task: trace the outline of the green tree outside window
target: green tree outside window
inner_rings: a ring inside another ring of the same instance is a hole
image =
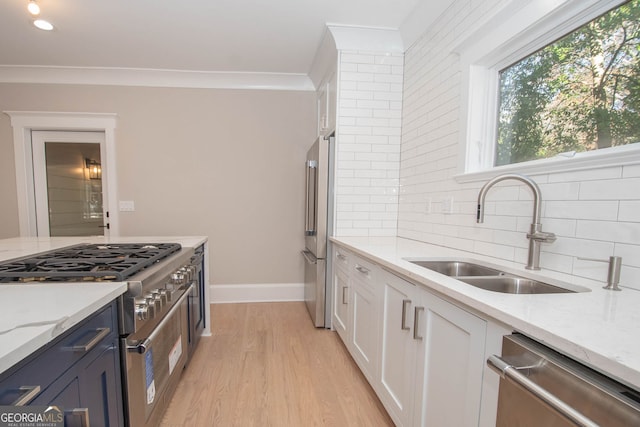
[[[497,148],[495,166],[551,157],[564,152],[580,152],[640,142],[640,0],[632,0],[614,9],[513,65],[501,70],[499,83],[500,93]]]

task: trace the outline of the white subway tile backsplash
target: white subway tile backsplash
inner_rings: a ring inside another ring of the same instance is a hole
[[[623,178],[640,177],[640,164],[637,164],[633,165],[627,165],[623,166],[623,172],[622,174]]]
[[[619,207],[618,218],[619,221],[634,222],[640,222],[640,200],[626,201],[620,201]],[[638,192],[640,193],[640,188]],[[640,194],[638,196],[640,199]]]
[[[581,183],[580,192],[580,200],[621,200],[640,199],[640,178],[626,178],[624,179],[616,179],[592,181]]]
[[[589,239],[596,240],[619,243],[636,244],[640,241],[640,222],[626,222],[604,221],[587,221],[579,220],[577,223],[576,237],[584,239]]]
[[[615,251],[612,255],[618,256],[622,257],[623,261],[623,265],[635,267],[640,269],[640,245],[625,244],[619,243],[615,243]]]
[[[615,221],[618,215],[618,201],[546,201],[544,209],[544,216],[550,218],[580,219],[595,220],[608,220]]]

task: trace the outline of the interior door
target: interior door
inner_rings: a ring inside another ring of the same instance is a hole
[[[103,184],[106,180],[104,174],[103,160],[105,156],[105,136],[103,132],[32,131],[33,166],[36,207],[37,236],[87,236],[107,234],[109,229],[106,194]]]

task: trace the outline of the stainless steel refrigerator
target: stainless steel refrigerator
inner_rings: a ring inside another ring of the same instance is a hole
[[[304,292],[305,302],[315,327],[331,328],[331,291],[327,273],[328,269],[327,256],[328,236],[331,232],[333,207],[331,202],[330,193],[332,186],[333,136],[327,138],[319,137],[308,151],[305,166],[305,231],[305,248],[302,252],[305,262],[305,288]]]

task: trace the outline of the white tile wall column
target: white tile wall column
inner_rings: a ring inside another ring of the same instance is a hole
[[[338,111],[336,135],[336,225],[335,234],[339,236],[396,236],[397,222],[403,78],[403,54],[395,54],[344,50],[339,52],[338,67]]]

